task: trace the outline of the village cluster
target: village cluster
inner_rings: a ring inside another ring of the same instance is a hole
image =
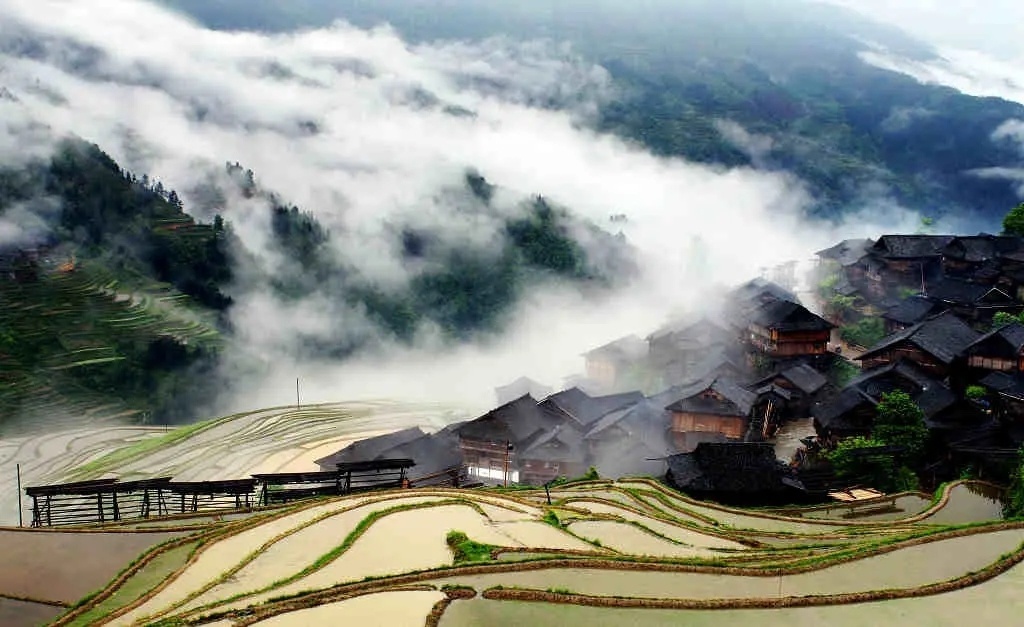
[[[929,468],[937,479],[969,463],[980,469],[1016,455],[1024,434],[1024,326],[1007,318],[1024,312],[1024,238],[983,235],[974,236],[886,235],[874,240],[849,240],[817,253],[814,302],[800,303],[791,280],[755,279],[728,292],[713,314],[678,319],[645,337],[623,337],[585,354],[586,374],[558,393],[526,378],[496,390],[500,406],[478,418],[429,434],[415,428],[359,442],[317,463],[327,470],[343,462],[401,457],[415,459],[420,476],[460,465],[470,480],[487,484],[541,485],[556,478],[581,476],[594,466],[601,476],[655,475],[690,493],[724,499],[775,494],[786,500],[836,487],[834,475],[805,463],[808,451],[826,450],[846,437],[871,435],[876,406],[887,391],[902,390],[914,399],[945,455]],[[857,347],[841,341],[840,327],[876,317],[887,335],[873,346]],[[779,429],[802,420],[808,433],[784,460],[773,442]]]

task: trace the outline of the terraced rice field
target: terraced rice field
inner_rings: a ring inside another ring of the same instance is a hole
[[[45,269],[37,281],[21,283],[12,281],[0,281],[0,326],[18,340],[14,349],[0,358],[0,408],[5,414],[0,430],[9,433],[26,432],[28,425],[45,424],[50,431],[79,424],[115,425],[139,413],[138,403],[123,402],[92,389],[77,376],[81,372],[98,373],[104,366],[126,359],[117,346],[144,345],[159,337],[172,337],[183,343],[215,351],[222,343],[212,315],[189,305],[189,299],[167,285],[146,281],[133,286],[120,282],[99,266],[88,263],[68,273]]]
[[[314,460],[324,457],[353,441],[412,426],[435,430],[465,416],[452,406],[366,401],[362,402],[275,408],[237,414],[169,431],[159,427],[116,426],[59,431],[31,437],[0,439],[0,525],[17,525],[15,465],[20,463],[23,485],[39,485],[115,476],[124,481],[169,475],[182,482],[246,477],[250,474],[316,470]],[[21,506],[27,510],[31,504],[26,498]]]
[[[798,509],[785,515],[728,509],[690,499],[649,480],[619,482],[588,482],[561,489],[550,507],[542,491],[407,489],[304,502],[248,518],[213,522],[166,552],[158,552],[84,606],[70,611],[57,623],[83,625],[183,624],[280,626],[337,623],[372,625],[586,624],[591,625],[739,624],[960,625],[966,617],[984,616],[995,624],[1011,624],[1023,607],[1016,592],[1024,581],[1024,523],[979,519],[989,511],[975,502],[979,486],[954,483],[928,508],[896,520],[806,519]],[[478,545],[460,549],[466,557],[458,563],[446,536],[457,529]],[[936,523],[946,515],[956,523]]]

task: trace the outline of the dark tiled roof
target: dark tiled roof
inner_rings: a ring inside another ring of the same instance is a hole
[[[815,255],[827,259],[833,260],[844,266],[852,265],[862,258],[874,243],[872,239],[847,239],[829,248],[816,252]]]
[[[633,405],[644,399],[643,393],[638,391],[592,397],[573,387],[572,389],[557,393],[549,397],[542,402],[542,406],[553,404],[574,418],[582,426],[588,426],[610,412]]]
[[[829,402],[815,408],[814,417],[820,425],[826,428],[836,430],[852,430],[869,429],[871,425],[866,425],[851,420],[849,414],[854,410],[864,405],[877,406],[877,402],[857,387],[847,387],[841,393]]]
[[[581,413],[583,408],[592,398],[577,387],[570,388],[557,392],[545,398],[541,403],[549,405],[553,403],[574,417]]]
[[[799,486],[784,463],[777,459],[773,444],[769,443],[700,443],[693,452],[674,455],[667,458],[671,482],[680,489],[697,492],[760,493],[780,491]]]
[[[1011,305],[1014,301],[1011,297],[997,288],[990,286],[953,278],[946,278],[927,289],[926,297],[934,301],[940,301],[945,303],[969,305],[977,303],[988,295],[988,302],[1004,302]]]
[[[379,458],[383,452],[424,436],[425,432],[418,427],[413,427],[386,434],[357,441],[338,451],[314,462],[319,466],[331,469],[339,463],[358,461],[371,461]]]
[[[943,249],[955,237],[950,235],[884,235],[871,247],[872,251],[886,258],[893,259],[908,259],[932,257],[939,257]]]
[[[700,385],[691,392],[684,392],[685,396],[665,408],[669,411],[688,412],[732,416],[749,416],[757,395],[724,378],[717,378],[708,385]],[[709,389],[722,396],[724,400],[698,398],[699,393]]]
[[[966,349],[968,353],[980,355],[982,351],[989,350],[999,345],[1008,350],[1009,354],[1018,355],[1024,348],[1024,325],[1014,322],[993,330],[979,338]]]
[[[914,401],[922,411],[927,419],[931,419],[943,411],[955,405],[958,401],[958,397],[949,388],[942,384],[932,385],[916,397]]]
[[[903,300],[898,304],[885,312],[881,317],[898,323],[911,325],[920,322],[926,318],[939,312],[935,310],[942,307],[940,305],[920,296],[913,296]]]
[[[1020,399],[1024,400],[1024,376],[1018,373],[992,372],[979,381],[980,384],[999,393],[1016,399]]]
[[[811,366],[805,363],[801,363],[763,378],[756,382],[755,385],[763,384],[780,377],[786,379],[796,387],[806,394],[813,394],[819,390],[827,384],[827,378]]]
[[[461,426],[457,431],[460,436],[476,440],[498,442],[506,440],[520,444],[535,436],[538,431],[545,431],[572,418],[555,408],[539,406],[536,400],[527,395],[499,407],[484,415]]]
[[[584,354],[585,357],[601,357],[619,360],[633,360],[644,356],[647,352],[647,343],[636,335],[630,335],[618,339],[590,351]]]
[[[669,418],[663,404],[653,399],[645,399],[637,403],[608,413],[592,424],[584,437],[589,438],[596,437],[611,427],[618,426],[629,432],[638,430],[642,431],[652,425],[663,432],[668,426]]]
[[[740,303],[752,303],[756,301],[763,302],[770,300],[797,300],[796,296],[790,291],[775,283],[762,278],[755,278],[732,290],[729,294],[729,300]]]
[[[981,234],[974,236],[966,236],[956,237],[945,246],[942,252],[944,256],[969,262],[982,262],[994,259],[1001,255],[1010,254],[1024,250],[1024,238],[1008,236],[998,236],[987,234]]]
[[[857,358],[861,360],[871,357],[899,343],[907,342],[946,364],[951,363],[963,350],[977,339],[980,335],[952,313],[947,312],[928,319],[908,328],[888,336],[879,343]]]
[[[535,398],[542,398],[552,393],[553,389],[527,377],[521,377],[507,385],[496,387],[495,391],[500,403],[504,403],[521,397],[525,395],[529,395]]]
[[[792,392],[773,384],[767,384],[754,390],[758,397],[765,396],[765,395],[774,394],[788,401],[792,399]]]
[[[751,322],[762,327],[782,331],[820,331],[832,329],[834,325],[814,314],[801,305],[791,301],[777,301],[767,304],[756,310],[751,317]]]
[[[558,425],[552,429],[548,430],[525,446],[519,453],[520,459],[567,462],[582,462],[584,457],[584,451],[582,435],[576,429],[570,428],[565,425]]]
[[[655,342],[671,336],[673,343],[690,344],[701,346],[707,345],[718,341],[728,339],[731,335],[730,331],[723,326],[705,317],[694,320],[676,321],[660,328],[648,336],[648,342]]]
[[[893,389],[901,389],[909,394],[914,395],[927,388],[939,383],[917,368],[904,360],[900,360],[864,372],[850,381],[846,387],[856,387],[879,401],[882,393],[893,391]]]

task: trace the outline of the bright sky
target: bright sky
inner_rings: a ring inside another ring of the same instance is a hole
[[[1005,59],[1024,59],[1024,3],[1016,0],[832,0],[837,3],[854,8],[875,18],[899,26],[907,32],[936,46],[964,48],[976,50]]]

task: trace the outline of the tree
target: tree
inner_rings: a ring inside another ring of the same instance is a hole
[[[912,463],[918,460],[923,452],[928,438],[928,430],[924,422],[924,413],[907,393],[900,391],[895,391],[883,395],[876,409],[877,415],[872,434],[873,438],[887,445],[903,447],[907,461]]]
[[[1024,313],[1016,316],[1004,311],[999,311],[993,316],[993,320],[991,330],[995,330],[1012,323],[1019,323],[1024,324]]]
[[[1003,512],[1005,518],[1019,518],[1024,517],[1024,446],[1018,451],[1018,466],[1013,473],[1011,479],[1011,483],[1007,494]]]
[[[1003,232],[1005,235],[1018,236],[1024,236],[1024,203],[1021,203],[1009,211],[1003,219]]]
[[[837,475],[845,480],[859,482],[865,482],[880,489],[887,490],[892,486],[896,471],[895,462],[891,454],[870,454],[871,449],[885,447],[884,443],[876,439],[861,437],[853,437],[842,440],[838,443],[835,449],[827,453],[826,457],[832,465]]]

